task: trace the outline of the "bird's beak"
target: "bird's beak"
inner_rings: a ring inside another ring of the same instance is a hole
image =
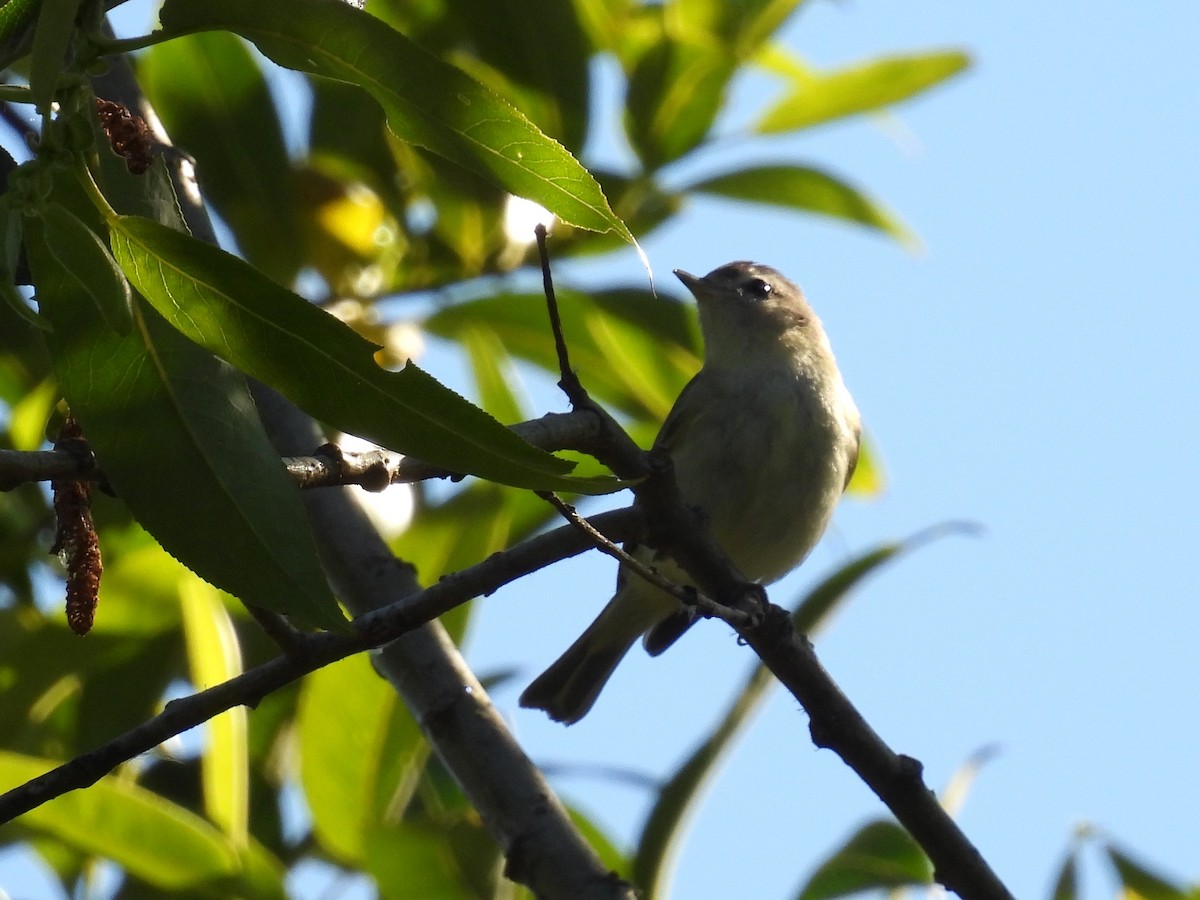
[[[673,273],[689,290],[694,295],[703,290],[704,280],[701,278],[681,269],[674,269]]]

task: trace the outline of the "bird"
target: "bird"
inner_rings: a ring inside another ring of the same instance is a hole
[[[682,498],[699,513],[714,540],[747,579],[766,585],[800,565],[820,539],[856,467],[861,435],[861,416],[842,378],[823,327],[799,287],[774,268],[750,261],[733,261],[699,277],[677,268],[674,273],[696,299],[704,348],[702,368],[678,396],[654,443],[653,451],[669,456]],[[662,653],[689,628],[696,616],[676,598],[621,566],[614,596],[578,639],[520,694],[520,706],[543,710],[555,721],[573,725],[590,711],[614,670],[640,636],[650,655]],[[634,557],[678,584],[693,584],[685,571],[668,557],[647,546],[625,546]]]

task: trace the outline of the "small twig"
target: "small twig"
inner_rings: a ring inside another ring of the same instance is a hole
[[[573,407],[590,406],[590,399],[577,376],[571,368],[556,297],[553,285],[547,246],[547,231],[545,225],[539,224],[535,228],[535,232],[543,277],[543,284],[551,326],[555,342],[560,372],[559,386],[567,396]]]
[[[282,615],[250,603],[245,603],[246,609],[269,638],[289,657],[295,657],[303,654],[303,633],[293,627]]]
[[[752,616],[745,611],[716,603],[692,586],[679,584],[665,577],[654,568],[645,564],[608,538],[596,528],[572,506],[564,501],[554,492],[538,490],[537,494],[557,509],[564,519],[583,533],[603,552],[611,556],[636,575],[674,597],[686,606],[692,607],[701,615],[707,618],[719,618],[736,629],[752,625]]]

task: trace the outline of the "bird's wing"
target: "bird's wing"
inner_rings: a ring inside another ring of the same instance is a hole
[[[696,386],[707,381],[706,372],[702,370],[691,379],[685,386],[669,412],[657,436],[653,446],[653,451],[664,452],[668,454],[679,444],[683,434],[692,422],[685,421],[684,412],[688,406],[686,398],[696,390]]]

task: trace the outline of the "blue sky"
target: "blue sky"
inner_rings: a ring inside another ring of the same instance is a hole
[[[1200,879],[1195,829],[1200,793],[1195,767],[1200,595],[1195,569],[1200,480],[1187,448],[1197,445],[1200,398],[1193,345],[1200,330],[1198,131],[1200,14],[1185,0],[1141,5],[841,2],[811,2],[786,30],[786,43],[817,65],[836,66],[881,53],[961,46],[976,60],[971,72],[886,118],[827,126],[797,139],[770,142],[754,154],[827,167],[857,182],[902,215],[926,244],[918,257],[870,233],[782,212],[706,199],[643,244],[662,283],[675,266],[702,273],[731,259],[752,258],[777,266],[803,285],[823,320],[889,475],[889,491],[878,501],[843,503],[829,536],[804,566],[770,592],[784,603],[856,552],[950,519],[981,524],[982,536],[944,538],[885,570],[862,588],[815,643],[826,667],[893,748],[924,761],[929,784],[940,787],[975,750],[996,744],[960,817],[964,827],[1018,898],[1047,897],[1053,871],[1079,823],[1092,822],[1171,875]],[[813,749],[803,714],[779,691],[736,749],[703,806],[681,857],[675,897],[789,897],[814,864],[883,806],[832,753]],[[708,622],[661,659],[632,653],[590,716],[568,729],[516,707],[517,682],[493,696],[534,760],[557,768],[599,763],[664,777],[708,730],[753,661],[722,625]],[[565,647],[610,595],[613,564],[595,554],[541,574],[483,600],[467,656],[482,671],[517,665],[530,677]],[[628,841],[648,808],[646,792],[591,776],[561,774],[554,784]],[[598,267],[560,269],[560,280],[631,283],[644,276],[629,252]],[[740,90],[748,117],[772,85],[755,80]],[[1084,896],[1111,896],[1111,887],[1092,865]],[[452,366],[433,355],[424,366],[452,382]],[[534,385],[535,401],[561,409],[559,396]],[[751,151],[739,143],[712,158],[730,162]]]
[[[1200,669],[1195,663],[1200,611],[1195,565],[1200,483],[1187,448],[1196,445],[1200,401],[1194,345],[1200,326],[1200,280],[1195,262],[1200,182],[1196,114],[1200,107],[1200,14],[1183,2],[1147,5],[810,3],[787,29],[787,43],[817,65],[836,66],[870,55],[930,47],[964,47],[976,61],[970,73],[881,120],[831,125],[798,140],[774,141],[762,156],[819,164],[853,179],[898,211],[926,243],[917,258],[870,234],[761,208],[705,200],[644,245],[660,278],[675,266],[703,272],[730,259],[753,258],[778,266],[803,285],[826,325],[846,377],[886,463],[890,489],[877,502],[845,502],[824,545],[771,595],[786,602],[851,554],[944,520],[970,519],[984,528],[983,536],[946,538],[889,568],[860,590],[815,645],[827,668],[892,746],[925,762],[929,784],[940,787],[975,750],[995,743],[1000,753],[983,768],[960,819],[1018,898],[1043,897],[1076,826],[1090,822],[1172,876],[1200,879],[1195,833],[1200,787],[1194,764]],[[698,816],[680,862],[676,897],[789,897],[813,864],[882,806],[831,753],[812,749],[805,716],[779,691],[738,747]],[[516,687],[495,696],[535,761],[621,765],[657,776],[670,771],[708,728],[752,662],[723,626],[710,622],[660,660],[632,653],[589,718],[568,730],[515,707]],[[518,663],[531,675],[561,650],[609,596],[611,564],[589,558],[487,599],[468,655],[481,668]],[[562,776],[558,788],[630,837],[645,814],[645,794],[593,778]],[[1091,865],[1083,885],[1088,898],[1112,894],[1100,866]],[[770,86],[756,81],[742,90],[749,114]],[[632,253],[621,275],[639,278]]]

